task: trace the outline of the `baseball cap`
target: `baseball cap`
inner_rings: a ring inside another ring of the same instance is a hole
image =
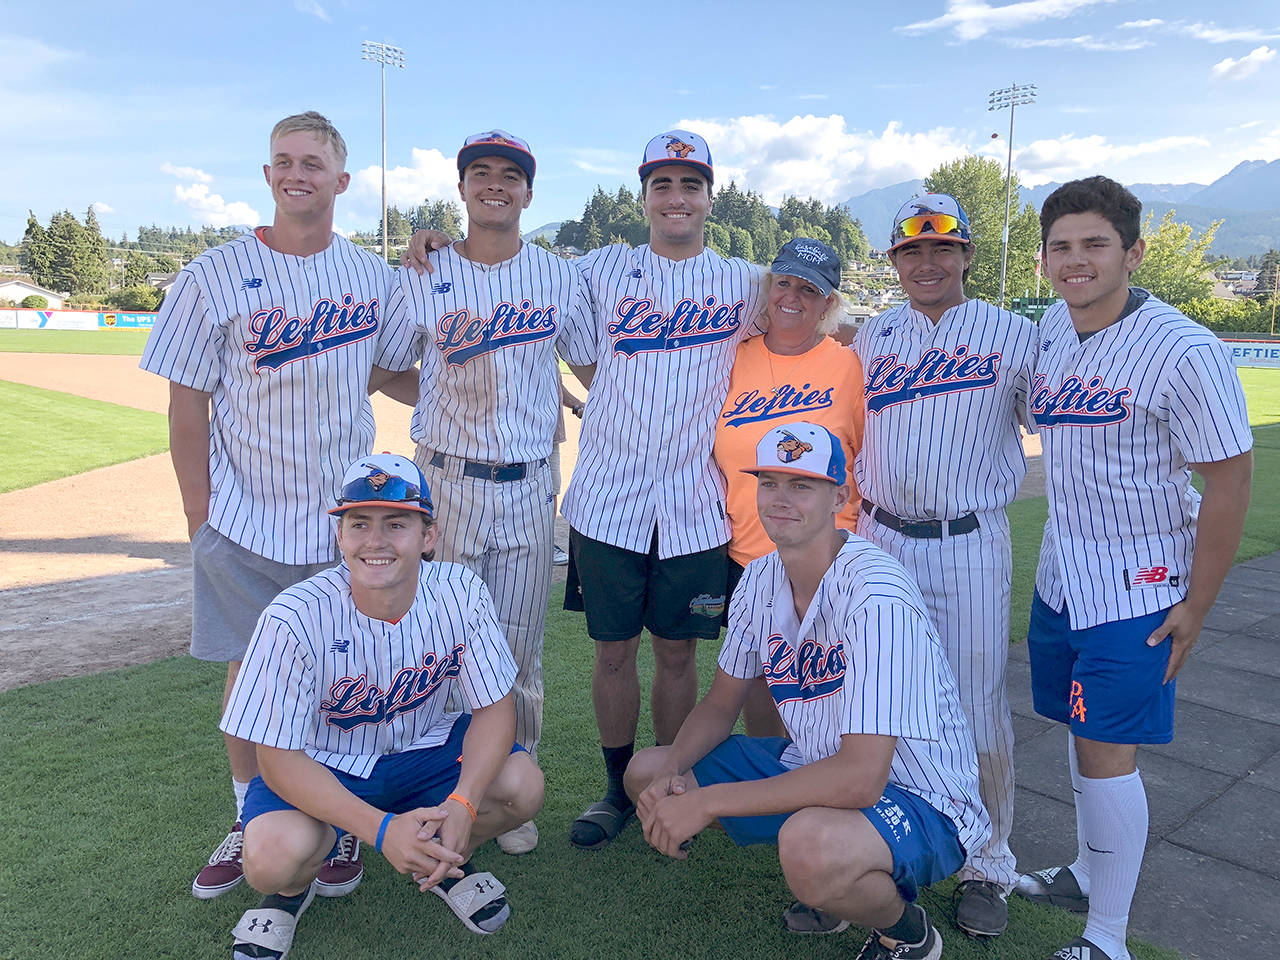
[[[902,205],[895,217],[887,253],[917,239],[929,239],[965,243],[971,242],[969,221],[959,203],[953,196],[939,193],[930,193],[913,199]]]
[[[650,172],[658,167],[671,164],[689,166],[705,176],[709,184],[713,182],[712,158],[706,141],[700,136],[691,132],[677,129],[653,137],[646,146],[638,172],[642,182]]]
[[[762,438],[756,447],[756,464],[749,468],[743,468],[741,472],[755,475],[761,472],[775,472],[792,474],[826,480],[839,484],[847,483],[846,460],[841,443],[837,437],[824,427],[808,422],[800,421],[774,427]]]
[[[499,156],[515,162],[526,174],[528,185],[532,187],[536,166],[536,162],[526,141],[499,129],[495,129],[468,136],[457,156],[457,165],[460,178],[464,173],[466,167],[477,159],[487,156]]]
[[[825,297],[841,283],[841,263],[836,250],[819,240],[808,238],[794,238],[782,246],[770,267],[770,274],[800,277],[814,284]]]
[[[336,507],[328,512],[337,515],[353,508],[370,506],[396,508],[420,512],[433,516],[433,506],[425,479],[416,464],[408,458],[384,452],[360,458],[352,463],[345,472]]]

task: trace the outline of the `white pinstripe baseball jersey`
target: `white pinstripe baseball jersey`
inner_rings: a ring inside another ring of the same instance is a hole
[[[1152,296],[1133,313],[1081,341],[1064,302],[1055,303],[1041,320],[1039,357],[1030,406],[1043,440],[1049,509],[1035,585],[1045,603],[1060,611],[1065,598],[1074,630],[1159,611],[1181,601],[1187,592],[1200,496],[1192,486],[1189,464],[1220,461],[1252,449],[1252,437],[1242,388],[1228,350],[1214,334]]]
[[[1031,321],[978,300],[969,300],[946,311],[937,324],[906,303],[869,320],[859,331],[854,346],[864,366],[866,410],[863,444],[854,462],[854,476],[863,497],[893,514],[910,519],[954,519],[971,513],[1002,509],[1013,500],[1026,469],[1018,422],[1031,422],[1026,406],[1035,359],[1036,331]]]
[[[392,275],[385,263],[336,234],[327,249],[306,258],[275,252],[251,232],[203,253],[184,268],[164,302],[139,366],[191,389],[211,393],[209,524],[218,532],[260,556],[285,564],[320,563],[333,558],[333,525],[327,512],[348,463],[369,452],[376,430],[366,390],[372,366],[392,363],[382,335],[382,307]]]
[[[345,562],[285,590],[261,616],[220,725],[224,732],[249,741],[288,750],[303,750],[321,764],[366,778],[381,755],[440,745],[446,740],[456,715],[444,710],[450,689],[455,683],[472,711],[495,703],[510,692],[516,669],[482,580],[459,564],[423,561],[414,604],[396,624],[371,618],[359,612],[351,596],[350,573]]]
[[[898,737],[888,781],[921,797],[953,820],[966,851],[980,848],[990,834],[990,824],[979,796],[977,759],[952,676],[920,592],[903,566],[862,538],[846,533],[846,542],[823,577],[803,619],[797,621],[790,582],[777,551],[749,563],[732,597],[727,635],[719,656],[719,665],[727,674],[746,679],[764,676],[792,742],[780,759],[791,768],[836,754],[845,733]]]
[[[568,356],[581,357],[594,353],[595,332],[583,278],[571,263],[534,244],[525,243],[514,258],[492,266],[466,259],[450,247],[429,254],[436,272],[420,276],[407,268],[401,269],[388,301],[385,322],[401,370],[421,360],[420,396],[411,425],[412,439],[432,449],[456,457],[495,463],[525,462],[549,457],[560,404],[555,354],[557,347]]]
[[[576,262],[588,281],[596,325],[596,354],[570,363],[597,363],[584,418],[578,460],[560,511],[575,529],[593,539],[636,552],[648,552],[656,523],[660,556],[664,559],[717,547],[729,540],[723,477],[712,460],[715,424],[726,396],[732,362],[740,340],[758,331],[763,269],[740,259],[724,259],[708,248],[696,257],[677,261],[658,256],[646,244],[634,249],[617,244],[597,250]]]

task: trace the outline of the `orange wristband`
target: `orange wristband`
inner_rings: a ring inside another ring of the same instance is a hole
[[[446,799],[454,800],[465,808],[469,814],[473,824],[477,817],[477,810],[470,800],[458,793],[454,792],[449,794]]]

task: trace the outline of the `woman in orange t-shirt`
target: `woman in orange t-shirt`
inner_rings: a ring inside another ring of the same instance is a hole
[[[768,430],[791,421],[807,421],[827,427],[843,443],[853,495],[837,517],[837,526],[855,531],[860,499],[852,475],[852,463],[861,445],[864,419],[864,385],[862,367],[855,352],[831,338],[843,305],[838,289],[841,273],[840,257],[831,247],[815,239],[795,238],[781,248],[766,278],[766,334],[742,342],[735,359],[727,398],[717,424],[714,455],[726,478],[728,514],[731,526],[728,594],[733,590],[747,563],[775,549],[757,517],[755,478],[740,471],[755,462],[756,445]],[[755,736],[785,736],[785,731],[762,677],[742,711],[748,734]]]

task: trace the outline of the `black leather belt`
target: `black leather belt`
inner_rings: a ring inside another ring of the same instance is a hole
[[[909,520],[900,518],[877,506],[864,498],[861,503],[861,510],[871,516],[878,522],[908,537],[919,539],[943,539],[943,522],[947,524],[947,533],[951,536],[964,535],[978,529],[980,525],[977,516],[972,513],[960,518],[948,521],[934,520]]]
[[[449,459],[459,460],[463,465],[462,474],[466,476],[500,483],[523,480],[531,470],[541,466],[547,462],[545,458],[536,461],[524,463],[497,464],[449,457],[442,453],[436,451],[428,462],[435,468],[443,468]]]

